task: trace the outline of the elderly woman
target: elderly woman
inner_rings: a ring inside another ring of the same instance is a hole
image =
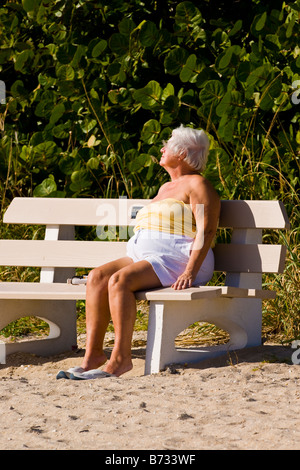
[[[207,283],[213,275],[214,261],[211,246],[216,230],[219,216],[220,204],[219,198],[212,186],[200,173],[205,169],[210,141],[204,131],[181,126],[172,132],[172,136],[161,150],[162,154],[160,164],[169,174],[170,180],[161,187],[156,197],[138,213],[134,235],[127,244],[127,256],[92,270],[88,276],[86,296],[86,328],[87,332],[86,351],[81,367],[76,367],[58,375],[74,379],[86,379],[100,377],[119,376],[132,369],[131,344],[136,314],[135,291],[171,285],[174,290]],[[115,332],[115,344],[108,363],[103,348],[103,340],[111,317]],[[188,221],[182,225],[182,216]],[[102,370],[97,369],[105,364]]]

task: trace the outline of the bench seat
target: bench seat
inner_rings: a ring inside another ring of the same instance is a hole
[[[240,288],[228,286],[201,286],[184,289],[180,291],[175,291],[170,287],[141,291],[136,292],[136,299],[149,301],[154,300],[171,300],[175,301],[190,300],[195,300],[201,298],[214,298],[218,297],[271,299],[276,297],[276,292],[269,290]],[[65,283],[60,283],[20,282],[4,282],[0,284],[0,299],[25,299],[78,300],[85,300],[86,292],[86,285],[76,285]]]

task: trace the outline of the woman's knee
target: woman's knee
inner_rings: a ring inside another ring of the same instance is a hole
[[[118,289],[126,287],[129,287],[129,276],[120,270],[111,275],[108,282],[108,289],[111,290]]]
[[[87,283],[87,287],[96,288],[100,288],[102,289],[107,286],[109,279],[109,277],[101,267],[99,267],[90,271],[88,275]]]

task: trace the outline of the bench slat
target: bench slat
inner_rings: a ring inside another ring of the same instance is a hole
[[[56,198],[34,198],[16,197],[11,203],[4,215],[4,223],[40,224],[65,225],[90,225],[94,226],[101,225],[134,225],[134,219],[130,216],[137,211],[132,210],[150,203],[150,199],[110,199]],[[222,200],[219,227],[246,228],[261,228],[288,229],[290,225],[286,211],[282,202],[278,201]]]
[[[151,200],[139,199],[113,199],[53,198],[31,198],[20,197],[14,198],[4,215],[4,223],[60,225],[94,226],[103,226],[107,225],[116,226],[123,225],[125,226],[134,225],[136,210],[151,202]]]
[[[2,282],[0,285],[0,299],[12,299],[31,300],[35,299],[40,300],[85,300],[86,285],[73,285],[66,283],[62,283],[18,282]]]
[[[138,300],[165,301],[170,300],[174,301],[183,300],[195,300],[203,298],[215,298],[219,297],[238,298],[248,298],[271,299],[276,297],[276,293],[277,292],[259,289],[250,289],[227,286],[202,286],[198,287],[194,287],[176,291],[170,287],[154,289],[143,292],[136,292],[136,297]]]
[[[126,256],[126,242],[84,241],[67,241],[61,240],[57,241],[47,240],[0,240],[0,265],[5,266],[55,267],[74,267],[91,268],[96,267],[113,260]]]
[[[252,245],[234,244],[217,244],[214,249],[215,259],[215,271],[252,273],[279,273],[283,272],[284,268],[286,251],[286,247],[281,245],[254,244]]]
[[[280,229],[289,229],[290,225],[284,205],[281,201],[270,201],[266,200],[262,201],[242,200],[223,200],[221,203],[221,211],[219,223],[219,227],[237,228]]]
[[[273,298],[276,296],[276,292],[256,289],[247,289],[228,286],[202,286],[176,291],[171,288],[160,288],[147,291],[142,291],[136,292],[136,296],[137,300],[149,300],[164,301],[169,300],[176,301],[195,300],[203,298],[215,298],[219,297],[242,298],[261,298],[259,299]],[[41,300],[45,299],[54,300],[84,300],[86,292],[86,285],[74,285],[66,283],[42,283],[20,282],[2,282],[0,285],[0,299],[15,299],[30,300],[34,299]]]
[[[57,267],[74,267],[91,268],[99,266],[112,260],[126,256],[126,242],[84,241],[70,241],[61,240],[57,241],[47,240],[0,240],[0,265],[5,266]],[[219,244],[214,248],[215,258],[215,271],[257,273],[266,272],[277,273],[283,271],[285,258],[286,248],[280,245],[267,245]]]
[[[169,287],[153,289],[146,291],[141,291],[136,293],[136,298],[139,300],[155,300],[159,301],[172,300],[193,300],[201,298],[214,298],[222,296],[222,288],[217,286],[202,286],[199,288],[190,288],[182,290],[174,290],[173,288]]]

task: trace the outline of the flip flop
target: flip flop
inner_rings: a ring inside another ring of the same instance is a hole
[[[56,379],[70,379],[72,373],[80,373],[84,372],[84,369],[79,366],[78,366],[71,368],[66,371],[60,370],[62,371],[59,371],[56,377]]]
[[[73,380],[86,380],[99,379],[112,377],[116,377],[116,375],[112,374],[109,373],[102,370],[96,369],[81,372],[79,371],[75,371],[71,373],[69,378]]]

